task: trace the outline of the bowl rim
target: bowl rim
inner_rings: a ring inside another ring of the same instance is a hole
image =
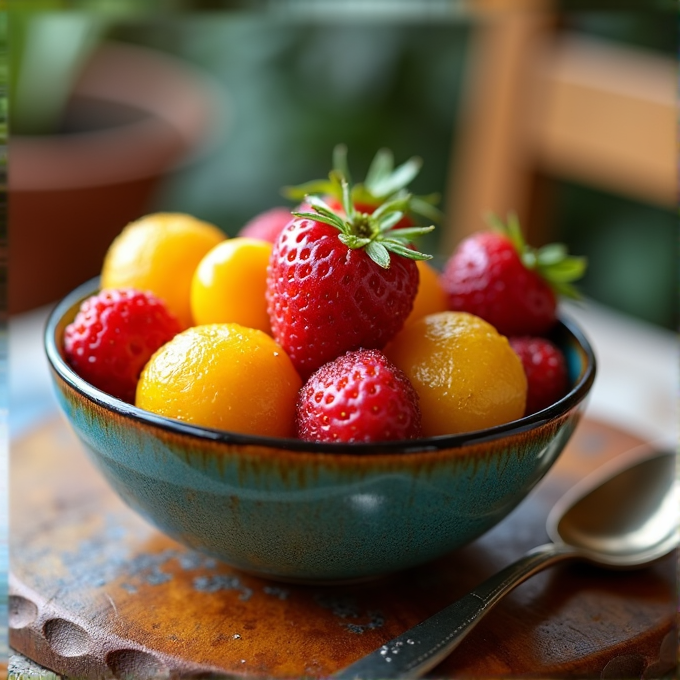
[[[56,331],[65,314],[81,301],[99,291],[99,277],[95,277],[75,288],[57,303],[48,316],[43,335],[45,352],[51,368],[69,387],[91,402],[122,417],[171,433],[196,440],[235,446],[262,447],[293,453],[341,454],[362,456],[380,454],[404,455],[460,448],[502,439],[507,436],[520,435],[565,415],[587,397],[595,378],[597,361],[591,344],[579,326],[570,318],[559,315],[557,327],[571,335],[586,356],[586,367],[582,374],[566,395],[545,409],[513,421],[482,430],[427,438],[369,443],[323,442],[309,442],[296,439],[246,434],[195,425],[146,411],[101,391],[80,377],[65,361],[57,344]]]

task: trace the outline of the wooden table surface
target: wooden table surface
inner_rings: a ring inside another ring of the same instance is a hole
[[[523,503],[506,520],[471,545],[423,567],[363,585],[323,587],[282,584],[253,577],[176,544],[143,521],[120,501],[92,466],[66,423],[57,417],[30,431],[13,445],[11,457],[10,645],[27,657],[58,673],[86,678],[221,677],[225,674],[259,678],[325,677],[361,657],[466,593],[469,589],[529,549],[546,541],[545,517],[556,499],[584,474],[618,454],[643,443],[638,437],[594,420],[584,419],[557,464]],[[558,565],[530,579],[510,594],[430,676],[435,677],[537,677],[648,678],[669,677],[676,657],[675,612],[676,555],[672,555],[641,571],[606,571],[578,563]]]

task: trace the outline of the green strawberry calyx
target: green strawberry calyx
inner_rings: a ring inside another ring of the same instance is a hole
[[[418,174],[422,165],[422,160],[416,156],[395,168],[393,154],[389,149],[382,148],[378,151],[371,163],[364,182],[354,184],[351,188],[351,195],[354,202],[375,206],[379,206],[398,195],[409,199],[404,204],[403,213],[408,214],[416,214],[436,223],[441,221],[442,213],[436,206],[440,199],[438,193],[424,196],[415,196],[407,192],[407,186]],[[298,186],[282,188],[282,194],[293,200],[303,200],[309,195],[322,195],[333,196],[339,201],[343,201],[343,187],[337,178],[342,177],[352,183],[347,161],[347,147],[341,144],[335,147],[333,153],[333,170],[327,179],[313,180]]]
[[[587,267],[587,258],[569,255],[566,245],[559,243],[552,243],[536,249],[526,243],[517,217],[514,213],[510,213],[505,223],[494,214],[487,215],[487,221],[493,230],[503,234],[511,241],[522,262],[526,268],[535,271],[547,282],[556,294],[573,299],[581,299],[581,293],[571,284],[583,276]]]
[[[390,253],[414,260],[427,260],[433,257],[413,249],[410,245],[412,239],[432,231],[434,226],[420,227],[393,228],[402,218],[411,198],[408,193],[398,192],[376,208],[372,213],[359,212],[355,207],[349,181],[335,169],[330,174],[330,181],[338,183],[342,190],[342,203],[344,215],[334,211],[324,200],[317,196],[308,194],[303,198],[313,211],[292,211],[293,216],[311,219],[329,225],[339,230],[339,240],[350,249],[364,249],[367,255],[377,264],[386,270],[390,265]]]

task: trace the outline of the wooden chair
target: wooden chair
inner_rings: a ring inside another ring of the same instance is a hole
[[[548,2],[526,0],[529,8],[508,11],[509,2],[470,2],[479,25],[473,32],[471,62],[461,125],[457,132],[457,151],[453,159],[448,190],[448,223],[443,231],[441,250],[449,253],[460,239],[484,226],[483,215],[490,210],[504,217],[510,210],[517,213],[530,241],[538,246],[550,239],[548,220],[539,216],[537,207],[540,197],[536,180],[538,176],[560,177],[670,208],[676,205],[676,68],[674,60],[659,55],[597,39],[560,32]]]

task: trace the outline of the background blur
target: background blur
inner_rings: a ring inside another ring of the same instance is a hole
[[[346,142],[354,179],[361,179],[378,147],[391,147],[398,164],[417,154],[425,163],[412,188],[415,193],[439,192],[446,218],[429,242],[420,244],[444,257],[465,234],[483,227],[482,211],[517,209],[533,245],[559,239],[590,260],[581,288],[588,297],[657,325],[676,329],[676,248],[674,107],[677,19],[669,10],[587,11],[541,1],[517,3],[528,9],[504,11],[491,2],[281,2],[275,3],[119,2],[43,3],[41,12],[10,9],[10,97],[10,313],[18,313],[50,302],[98,271],[105,246],[127,221],[155,210],[188,212],[218,225],[231,235],[259,211],[286,203],[279,188],[327,175],[335,143]],[[85,174],[91,197],[68,175],[84,151],[53,147],[54,167],[38,160],[39,171],[28,168],[28,157],[38,156],[38,141],[58,137],[79,144],[122,125],[140,126],[147,115],[164,118],[166,127],[182,125],[179,111],[191,99],[194,130],[174,132],[183,140],[168,151],[110,141],[133,166],[132,177],[105,172],[112,165],[100,149]],[[607,169],[598,175],[598,144],[579,154],[578,142],[562,142],[576,157],[561,163],[556,135],[545,111],[573,93],[578,77],[628,98],[632,114],[622,107],[597,109],[597,96],[575,112],[577,129],[601,118],[605,131],[621,135]],[[173,101],[166,86],[128,60],[118,73],[111,64],[77,84],[104,44],[144,47],[179,61],[195,84]],[[660,160],[650,128],[671,140],[670,163]],[[125,88],[143,91],[141,104],[127,91],[117,104],[112,93]],[[540,87],[559,83],[549,104]],[[108,182],[117,188],[107,194],[102,187]],[[650,158],[636,159],[637,147]],[[121,191],[132,188],[133,200]]]
[[[416,194],[440,193],[445,218],[423,248],[436,253],[440,264],[463,236],[484,227],[483,212],[516,210],[532,245],[559,239],[590,262],[580,289],[594,302],[586,326],[604,349],[590,411],[629,426],[661,422],[657,430],[676,440],[674,334],[647,331],[677,330],[677,184],[676,177],[677,9],[669,2],[619,0],[616,12],[587,9],[591,2],[536,0],[262,0],[231,2],[210,0],[15,0],[0,17],[0,50],[9,57],[9,69],[1,71],[9,98],[9,293],[11,366],[6,367],[7,332],[0,327],[0,372],[9,374],[12,437],[55,410],[40,338],[46,314],[56,300],[99,271],[107,246],[126,223],[152,211],[183,211],[213,222],[231,236],[256,213],[285,202],[280,187],[327,176],[334,145],[345,142],[354,179],[361,179],[378,148],[391,147],[398,163],[419,155],[425,164],[411,187]],[[6,605],[7,458],[0,455],[0,665],[7,646]],[[647,324],[627,324],[607,313],[607,307]],[[8,398],[0,379],[0,415],[5,415]]]

